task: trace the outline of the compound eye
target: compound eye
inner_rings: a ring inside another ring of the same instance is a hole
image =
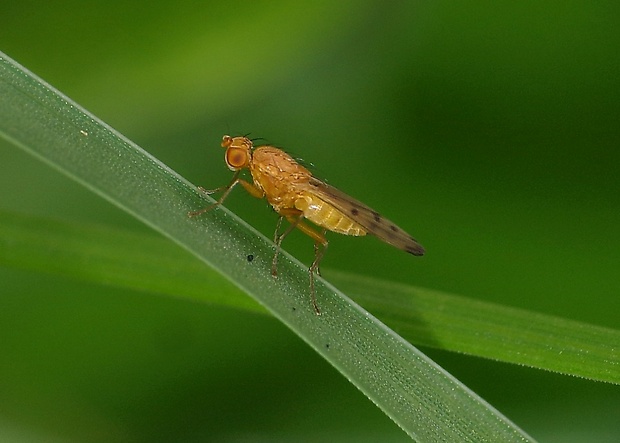
[[[229,148],[226,153],[226,162],[229,168],[233,170],[238,170],[243,168],[247,166],[249,159],[247,150],[236,148]]]

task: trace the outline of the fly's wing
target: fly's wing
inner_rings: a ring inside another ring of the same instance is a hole
[[[425,250],[415,239],[393,223],[383,217],[375,211],[341,191],[311,176],[308,184],[309,190],[323,200],[336,208],[348,217],[360,225],[370,233],[374,235],[383,241],[397,248],[417,256],[423,255]]]

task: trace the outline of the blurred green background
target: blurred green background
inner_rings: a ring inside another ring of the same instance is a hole
[[[134,2],[108,1],[10,2],[1,6],[0,49],[197,184],[210,188],[226,184],[230,177],[219,144],[222,135],[251,133],[315,165],[315,174],[385,214],[419,239],[429,254],[416,260],[371,238],[358,239],[334,236],[322,267],[370,275],[615,328],[620,327],[620,241],[620,2],[564,2],[322,1]],[[132,441],[407,441],[407,437],[345,379],[272,318],[0,267],[0,441]],[[425,348],[436,361],[535,437],[548,442],[615,442],[620,440],[620,388]],[[3,140],[0,151],[0,209],[147,230],[139,222]],[[264,203],[237,191],[226,205],[269,237],[277,219]],[[308,238],[295,234],[285,248],[308,263],[313,253]]]

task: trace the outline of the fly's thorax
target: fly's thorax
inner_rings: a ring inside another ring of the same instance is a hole
[[[275,177],[279,177],[283,179],[287,176],[293,176],[300,177],[305,176],[310,177],[311,173],[305,168],[298,163],[295,159],[285,152],[277,148],[270,146],[263,146],[256,148],[253,152],[253,166],[262,170],[266,173]]]
[[[290,156],[281,150],[270,146],[263,146],[255,149],[252,154],[252,161],[249,166],[252,177],[255,185],[264,191],[267,199],[276,211],[286,208],[294,208],[295,202],[298,198],[302,187],[306,186],[311,175],[309,171],[299,164]]]
[[[361,236],[366,235],[367,231],[361,226],[332,205],[309,192],[302,192],[299,196],[295,203],[295,208],[303,212],[305,218],[322,227],[334,232],[341,234],[355,236]]]

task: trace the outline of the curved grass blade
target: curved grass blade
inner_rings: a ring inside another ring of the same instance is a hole
[[[528,435],[412,346],[329,284],[318,278],[315,293],[325,313],[317,317],[308,302],[307,271],[303,265],[286,254],[281,257],[279,278],[275,281],[269,273],[272,243],[225,209],[214,211],[200,220],[187,218],[186,213],[204,204],[193,186],[169,168],[0,52],[0,133],[7,139],[133,215],[197,256],[255,298],[341,372],[390,417],[409,435],[419,441],[476,441],[513,442],[533,441]],[[249,253],[257,258],[250,263],[246,260]]]

